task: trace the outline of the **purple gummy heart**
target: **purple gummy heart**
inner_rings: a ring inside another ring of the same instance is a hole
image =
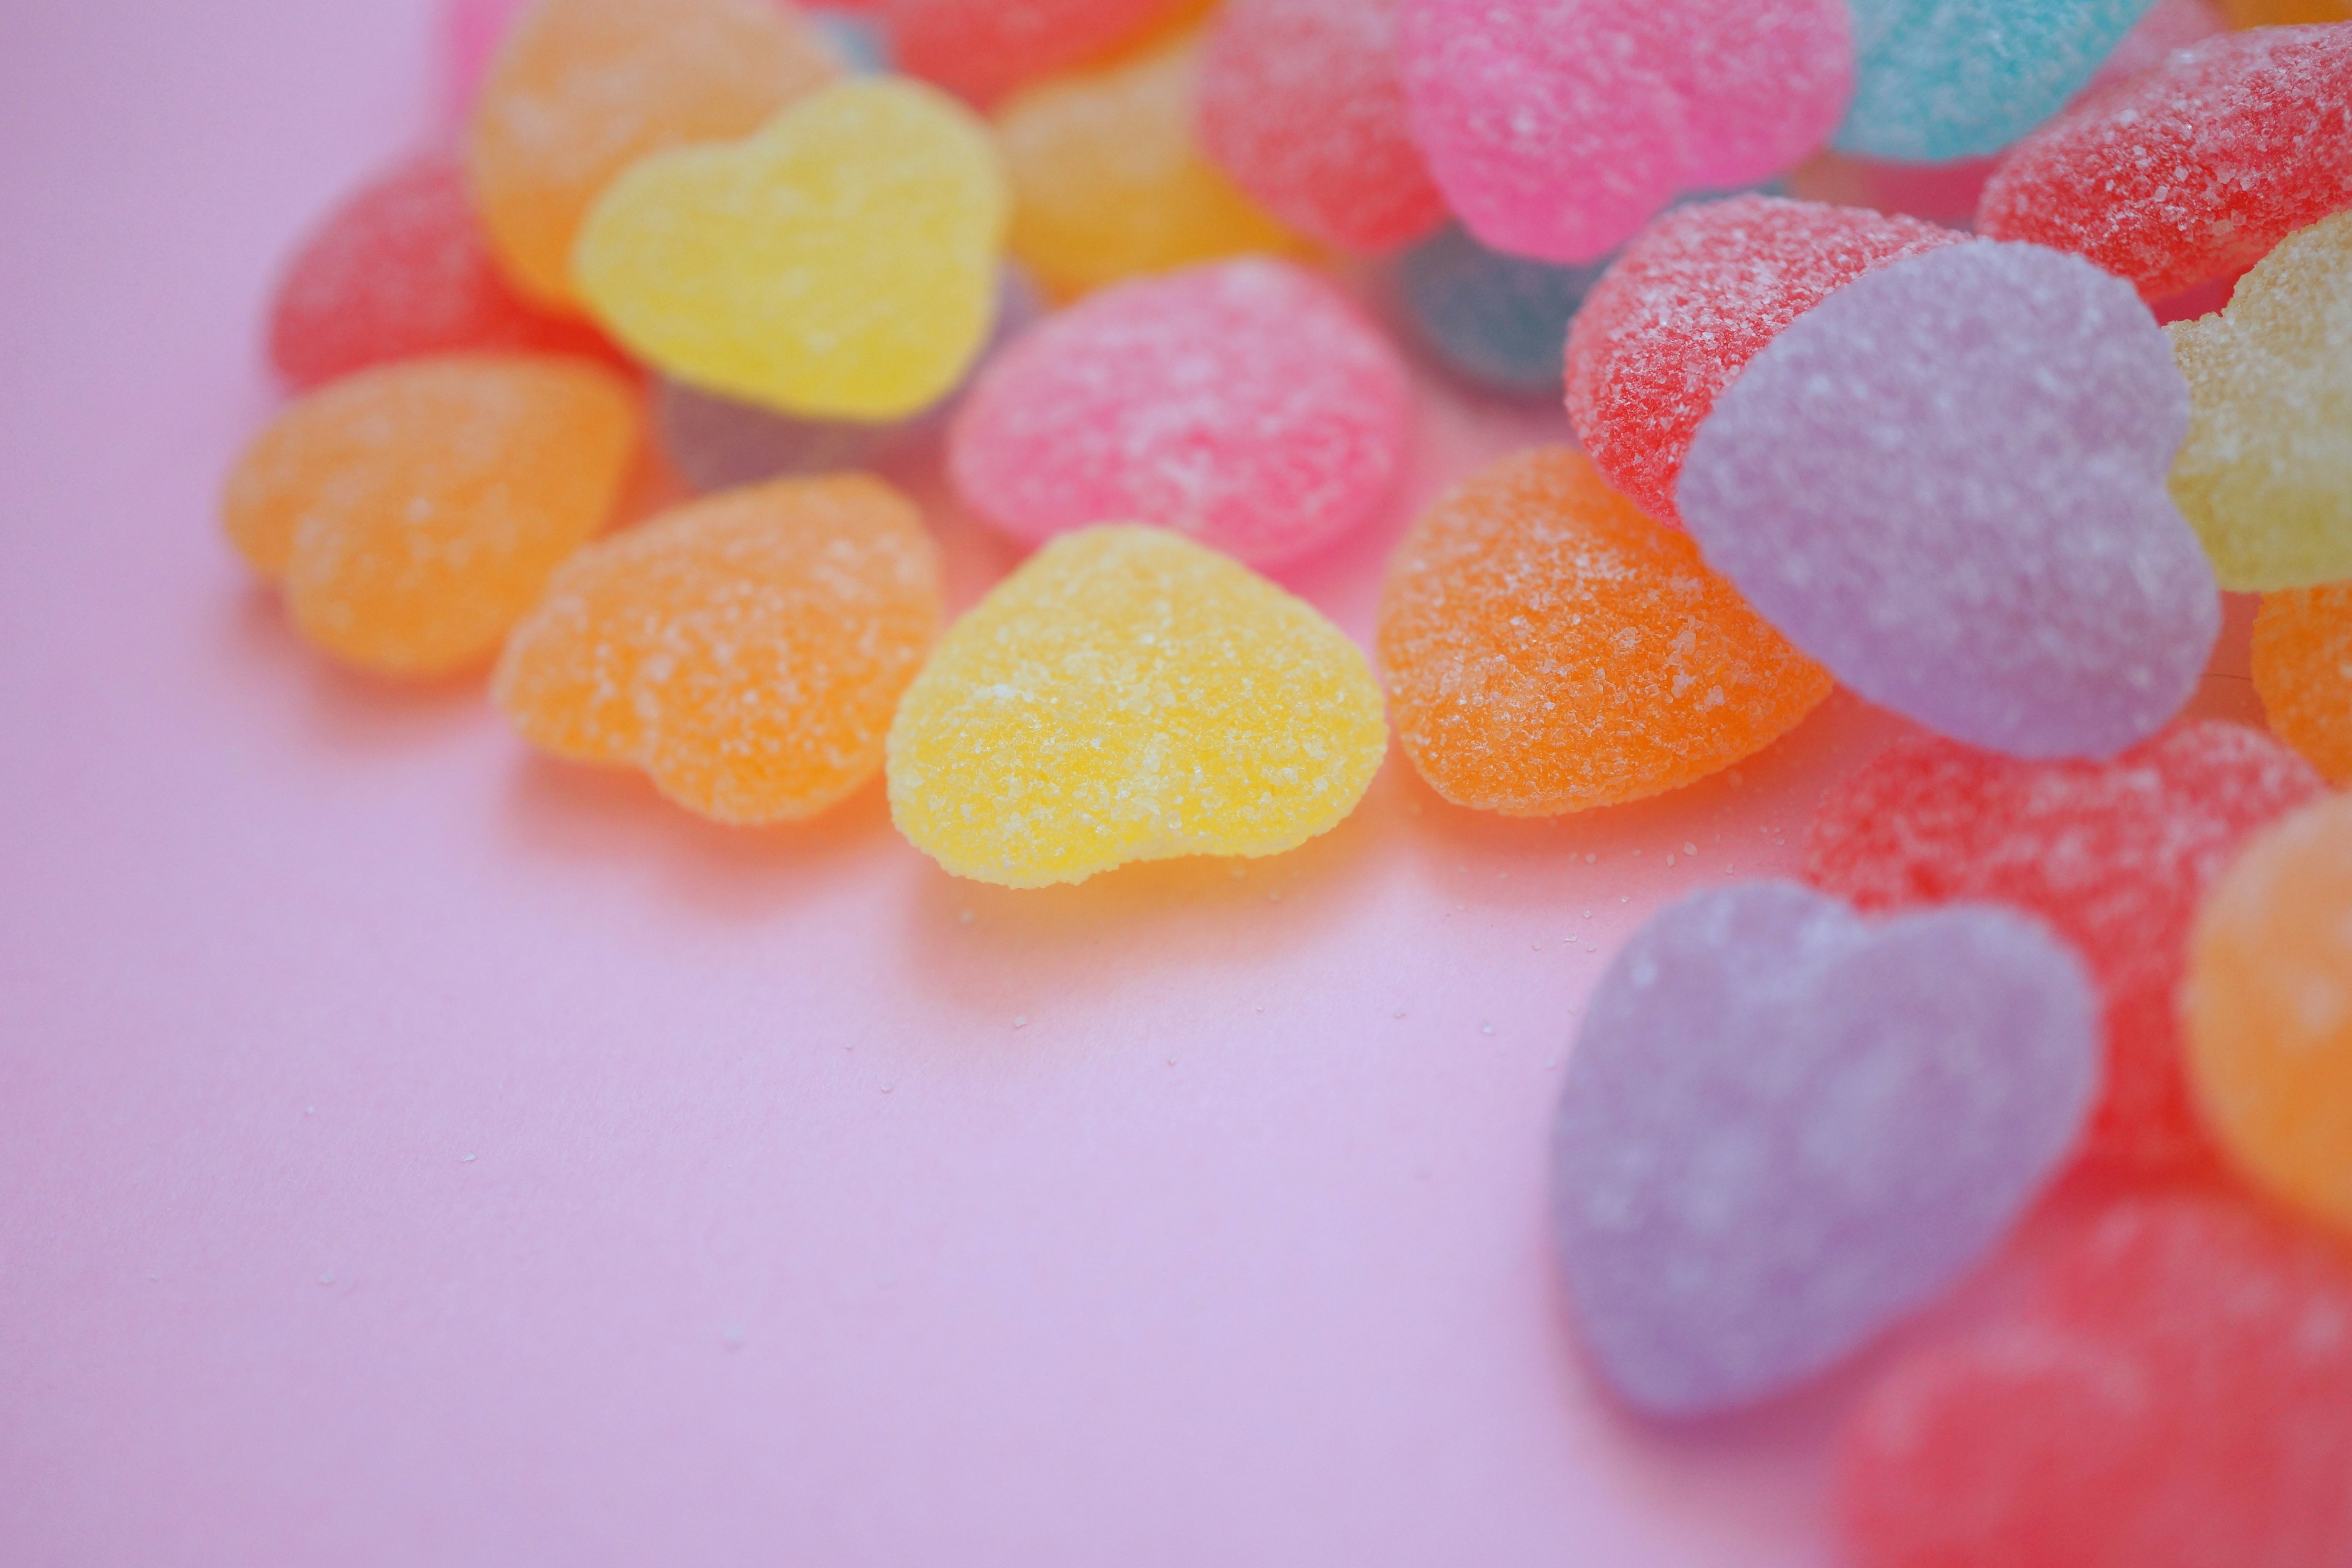
[[[2189,426],[2189,398],[2164,334],[2130,286],[2079,258],[2037,246],[1980,242],[1944,247],[1867,273],[1795,321],[1749,362],[1696,431],[1675,494],[1682,518],[1706,554],[1780,631],[1858,693],[1954,739],[2021,757],[2110,756],[2157,731],[2191,695],[2220,631],[2220,600],[2210,564],[2166,490],[2166,473]]]
[[[1796,883],[1765,881],[1689,896],[1659,913],[1617,956],[1594,995],[1572,1058],[1554,1136],[1554,1214],[1568,1281],[1592,1359],[1628,1404],[1655,1415],[1689,1416],[1740,1406],[1788,1390],[1852,1353],[1985,1258],[2067,1159],[2085,1125],[2099,1078],[2096,997],[2077,958],[2037,921],[1990,905],[1958,905],[1878,921]]]

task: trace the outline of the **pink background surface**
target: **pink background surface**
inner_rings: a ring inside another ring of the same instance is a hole
[[[1822,1457],[1841,1389],[1695,1434],[1628,1423],[1594,1394],[1575,1351],[1544,1237],[1544,1137],[1577,1007],[1622,933],[1665,897],[1710,879],[1786,868],[1811,799],[1894,728],[1840,697],[1790,742],[1727,779],[1645,806],[1551,825],[1481,820],[1435,802],[1395,759],[1346,827],[1278,861],[1130,869],[1080,889],[1018,895],[952,881],[894,837],[877,788],[813,829],[730,834],[667,809],[641,784],[532,760],[468,686],[395,693],[328,668],[296,642],[216,538],[212,495],[233,450],[273,405],[255,327],[277,258],[323,204],[433,121],[436,28],[424,4],[257,0],[225,6],[94,1],[16,7],[0,62],[0,467],[8,509],[0,551],[0,1563],[36,1565],[1127,1564],[1786,1565],[1823,1563]],[[1554,416],[1477,409],[1433,386],[1414,479],[1381,531],[1286,577],[1362,637],[1382,563],[1414,505],[1488,455],[1563,428]],[[947,516],[940,524],[966,600],[1011,557]],[[2244,682],[2221,679],[2208,706],[2244,714]]]

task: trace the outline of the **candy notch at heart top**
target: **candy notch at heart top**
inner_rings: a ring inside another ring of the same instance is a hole
[[[1617,956],[1594,995],[1573,1053],[1555,1131],[1555,1223],[1584,1342],[1610,1384],[1634,1407],[1664,1415],[1698,1415],[1771,1398],[1830,1367],[1951,1285],[1995,1247],[2074,1148],[2096,1088],[2095,1002],[2078,961],[2040,924],[1992,906],[1961,906],[1877,922],[1794,883],[1761,882],[1689,896],[1663,910]]]
[[[2219,636],[2220,604],[2211,566],[2165,489],[2165,475],[2188,425],[2188,396],[2163,335],[2129,285],[2074,257],[2031,246],[1973,242],[1908,258],[1859,278],[1791,324],[1747,365],[1698,429],[1678,482],[1678,510],[1707,556],[1780,631],[1858,693],[1951,738],[2021,757],[2109,756],[2155,732],[2184,705]]]
[[[1465,226],[1486,244],[1507,253],[1563,264],[1595,260],[1623,242],[1683,190],[1735,188],[1777,175],[1822,146],[1843,112],[1853,77],[1851,20],[1845,0],[1402,0],[1396,47],[1413,132],[1436,183]]]
[[[574,270],[596,314],[620,340],[658,368],[706,389],[797,415],[888,421],[920,410],[951,389],[985,343],[995,310],[998,259],[1009,216],[1010,191],[984,123],[944,94],[908,80],[868,78],[834,86],[793,106],[740,144],[677,150],[641,161],[605,191],[583,229]]]
[[[1227,558],[1161,529],[1114,524],[1068,535],[1042,549],[950,629],[906,695],[887,740],[887,774],[893,818],[908,841],[957,875],[1017,888],[1077,881],[1129,861],[1193,855],[1260,856],[1284,852],[1334,826],[1353,810],[1383,757],[1387,738],[1379,689],[1362,653],[1311,607]]]

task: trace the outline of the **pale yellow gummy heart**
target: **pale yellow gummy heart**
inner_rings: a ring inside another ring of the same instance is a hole
[[[984,122],[944,93],[909,80],[878,79],[841,83],[798,101],[741,143],[677,149],[642,160],[606,189],[587,219],[574,258],[574,277],[596,317],[625,345],[660,370],[709,390],[796,415],[881,422],[917,413],[953,388],[984,344],[996,310],[998,262],[1010,216],[1009,185]]]
[[[2336,215],[2290,237],[2239,281],[2226,310],[2168,327],[2176,358],[2192,397],[2193,423],[2169,476],[2173,499],[2205,543],[2224,588],[2263,591],[2310,586],[2352,578],[2352,211]]]
[[[887,783],[893,818],[908,840],[956,875],[1018,888],[1077,881],[1127,862],[1197,855],[1262,856],[1291,849],[1344,820],[1360,800],[1384,756],[1387,734],[1381,695],[1363,653],[1312,607],[1227,558],[1162,529],[1115,524],[1067,534],[1036,553],[950,630],[904,698],[887,741]]]

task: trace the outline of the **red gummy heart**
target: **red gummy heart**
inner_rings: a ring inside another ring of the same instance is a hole
[[[1817,810],[1809,833],[1806,880],[1872,910],[1974,899],[2007,902],[2045,919],[2085,957],[2104,998],[2107,1058],[2105,1084],[2088,1139],[2086,1158],[2146,1172],[2200,1160],[2207,1147],[2182,1071],[2175,1001],[2196,906],[2249,832],[2323,793],[2325,784],[2303,759],[2265,733],[2231,723],[2192,721],[2108,762],[2020,762],[1935,738],[1891,747],[1828,797]]]
[[[2151,301],[2248,268],[2287,236],[2352,203],[2352,23],[2228,33],[2171,54],[2157,68],[2095,95],[2020,143],[2004,156],[1982,194],[1976,228],[1989,237],[2032,241],[2080,254],[2137,286]]]
[[[1932,1348],[1898,1365],[1863,1401],[1843,1437],[1839,1482],[1840,1517],[1859,1568],[2338,1568],[2352,1561],[2352,1259],[2328,1241],[2233,1199],[2177,1196],[2130,1201],[2103,1217],[2058,1259],[2039,1300],[1966,1341]]]
[[[1579,440],[1609,482],[1654,519],[1679,521],[1673,495],[1696,427],[1740,371],[1790,322],[1864,271],[1968,237],[1916,219],[1808,202],[1743,196],[1676,209],[1656,221],[1625,249],[1587,299],[1571,323],[1566,355],[1567,407]]]
[[[619,363],[609,343],[585,324],[545,316],[515,299],[494,266],[457,155],[445,150],[415,156],[360,188],[329,215],[290,259],[278,288],[269,324],[269,351],[274,366],[295,388],[309,388],[378,363],[463,350],[506,349],[589,354]]]

